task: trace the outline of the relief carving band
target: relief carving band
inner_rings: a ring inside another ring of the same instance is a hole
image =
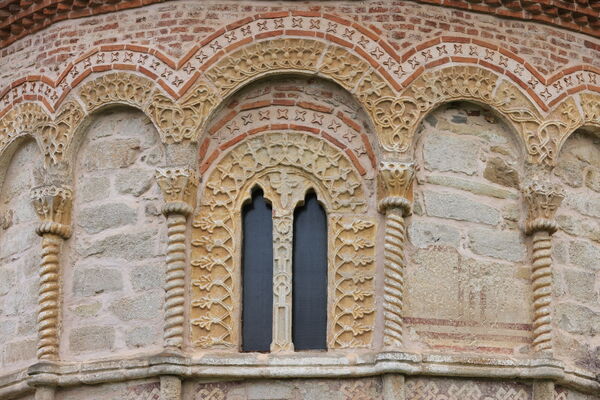
[[[409,215],[413,196],[412,186],[415,172],[413,163],[383,162],[380,165],[378,181],[379,211],[385,214],[386,223],[384,255],[385,259],[384,270],[385,275],[384,288],[384,313],[385,323],[383,335],[385,347],[397,348],[402,345],[403,314],[402,314],[404,290],[404,276],[406,265],[404,250],[406,239],[406,230],[404,217]]]
[[[528,208],[528,215],[525,228],[526,233],[533,236],[532,265],[533,311],[533,346],[535,352],[552,354],[552,297],[553,293],[552,248],[551,236],[558,228],[557,224],[554,219],[557,210],[565,196],[562,187],[548,182],[540,181],[533,181],[524,187],[524,194]]]
[[[70,188],[63,186],[47,185],[32,189],[31,196],[35,210],[41,221],[36,231],[42,238],[42,257],[39,274],[40,278],[40,285],[38,299],[38,333],[37,356],[39,360],[58,360],[59,340],[61,295],[60,278],[61,271],[59,262],[61,247],[64,240],[69,238],[71,234],[71,216],[72,192]]]
[[[206,180],[198,214],[194,219],[192,238],[192,296],[191,309],[192,337],[194,345],[203,348],[236,348],[239,344],[239,313],[241,209],[243,202],[249,198],[251,189],[258,184],[272,204],[274,212],[274,314],[273,349],[291,349],[291,330],[289,322],[291,310],[291,227],[293,223],[292,212],[296,205],[303,200],[308,189],[314,189],[324,204],[328,215],[361,213],[367,210],[362,180],[349,159],[336,148],[320,138],[308,134],[271,132],[250,137],[235,146],[219,160]],[[366,287],[362,289],[342,286],[329,287],[329,296],[335,302],[339,297],[358,296],[357,301],[372,297],[372,277],[367,274],[360,278],[354,278],[353,274],[374,268],[373,255],[355,261],[336,259],[337,270],[343,265],[342,275],[332,282],[357,280],[356,285]],[[369,310],[366,324],[363,328],[353,327],[357,339],[329,340],[333,348],[364,340],[364,345],[369,346],[373,320]],[[354,315],[362,319],[366,312],[345,314],[352,307],[345,301],[335,308],[336,317],[330,316],[331,321],[337,320],[337,314]],[[345,250],[338,257],[347,258],[346,252],[352,244],[344,235],[331,244]],[[333,323],[329,334],[335,337],[338,329],[347,329],[352,326],[345,316],[344,325]],[[360,247],[372,252],[372,244],[361,241]],[[354,272],[350,261],[359,263]],[[330,227],[335,225],[330,218]]]

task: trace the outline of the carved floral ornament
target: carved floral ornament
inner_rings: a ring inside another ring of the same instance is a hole
[[[35,111],[37,124],[34,130],[43,146],[48,162],[55,163],[64,158],[79,127],[91,112],[110,104],[126,104],[139,108],[151,118],[165,143],[198,140],[211,113],[231,94],[250,82],[270,74],[292,73],[315,74],[336,82],[353,94],[371,117],[382,149],[392,153],[412,151],[414,133],[424,115],[434,107],[444,102],[464,99],[476,101],[493,107],[511,123],[521,139],[531,163],[553,165],[561,145],[571,132],[585,124],[598,124],[598,95],[591,92],[578,93],[584,88],[596,88],[600,75],[585,66],[558,73],[547,79],[510,53],[484,43],[446,38],[447,42],[430,43],[412,56],[400,57],[365,28],[340,19],[333,21],[324,16],[294,16],[283,13],[280,19],[258,17],[236,24],[222,35],[205,40],[178,63],[152,49],[129,45],[103,46],[82,56],[55,80],[31,78],[5,91],[0,103],[4,108],[0,122],[0,152],[30,123],[31,116],[21,115]],[[451,55],[465,57],[473,62],[444,67]],[[285,27],[312,33],[301,38],[282,34]],[[92,72],[96,70],[116,69],[118,64],[139,72],[116,71],[105,73]],[[507,73],[499,73],[475,64],[494,64]],[[41,100],[43,107],[31,106],[33,98]],[[261,39],[265,32],[274,33],[273,38]],[[341,39],[334,42],[320,33]],[[310,38],[315,33],[324,38],[317,40]],[[354,46],[347,46],[348,40],[356,42]]]
[[[291,242],[289,235],[294,207],[302,200],[309,189],[313,189],[325,206],[329,221],[329,295],[330,301],[328,339],[329,347],[370,347],[374,318],[374,244],[375,224],[371,218],[364,216],[367,206],[364,185],[352,162],[341,152],[323,139],[306,134],[272,132],[248,138],[231,149],[214,167],[205,183],[199,211],[194,218],[192,236],[192,295],[191,308],[192,340],[195,346],[202,348],[236,348],[239,343],[239,300],[241,249],[241,206],[255,186],[259,185],[273,205],[274,215],[274,243],[284,250],[276,252],[280,258],[274,261],[275,272],[283,277],[278,282],[285,287],[291,283],[291,272],[283,266],[291,264]],[[290,337],[285,335],[289,327],[275,318],[273,351],[290,349]],[[285,297],[274,299],[274,307],[280,306],[289,311],[288,290],[274,290]]]

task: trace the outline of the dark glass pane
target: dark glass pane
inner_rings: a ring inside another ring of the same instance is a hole
[[[294,217],[293,273],[293,343],[296,350],[326,349],[327,315],[327,224],[326,215],[315,194],[308,194],[304,206],[297,208]]]
[[[242,317],[242,351],[269,351],[272,339],[273,263],[272,220],[272,213],[270,205],[265,202],[262,191],[254,191],[252,202],[244,207],[242,215],[243,221],[243,247],[242,260],[243,282]]]

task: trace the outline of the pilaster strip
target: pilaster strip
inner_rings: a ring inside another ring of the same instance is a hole
[[[386,223],[385,227],[384,268],[385,279],[384,284],[384,346],[390,348],[398,348],[402,346],[402,334],[403,324],[402,317],[405,261],[404,252],[406,237],[404,217],[410,214],[412,198],[412,183],[414,179],[414,167],[413,163],[389,162],[382,162],[379,168],[378,181],[379,211],[385,215]]]
[[[294,351],[294,346],[292,340],[292,263],[293,229],[293,213],[289,210],[281,215],[275,215],[273,218],[273,249],[274,261],[273,288],[274,297],[273,300],[273,337],[271,347],[271,352],[282,351]]]
[[[39,309],[37,322],[38,332],[37,357],[41,360],[57,360],[59,348],[60,304],[60,252],[63,241],[71,236],[70,224],[71,220],[72,190],[65,186],[45,185],[32,189],[31,196],[35,210],[41,221],[36,231],[42,238],[42,255],[40,267],[40,286],[38,294],[38,305]]]
[[[187,218],[192,213],[195,203],[196,190],[198,185],[198,180],[194,171],[190,169],[173,167],[175,168],[158,168],[155,176],[162,191],[165,202],[163,212],[167,219],[168,237],[166,264],[165,301],[165,321],[163,337],[165,348],[173,350],[181,349],[183,345],[185,296]]]
[[[552,250],[551,236],[558,228],[554,218],[556,211],[564,198],[564,190],[559,186],[543,181],[533,181],[526,186],[523,191],[528,207],[528,216],[525,227],[526,234],[532,235],[533,244],[532,255],[532,273],[531,277],[533,293],[533,348],[535,353],[546,353],[552,356],[552,327],[551,323],[552,303],[552,285],[553,281],[552,260],[551,256]]]

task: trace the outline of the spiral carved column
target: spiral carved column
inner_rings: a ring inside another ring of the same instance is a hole
[[[402,317],[405,261],[404,250],[406,238],[406,234],[404,217],[409,215],[412,201],[412,183],[414,179],[414,167],[412,163],[389,162],[382,162],[380,165],[378,179],[379,211],[385,215],[385,221],[384,272],[385,276],[384,285],[384,326],[383,341],[386,348],[398,348],[402,346],[402,332],[403,324]]]
[[[38,302],[39,308],[37,324],[38,330],[37,356],[39,360],[57,360],[59,348],[60,314],[61,291],[60,286],[60,251],[64,240],[70,237],[71,233],[70,223],[71,217],[72,192],[70,188],[51,185],[46,185],[32,189],[31,195],[35,210],[41,220],[36,232],[42,237],[42,257],[40,267],[40,286],[38,296]]]
[[[163,193],[165,204],[162,208],[167,220],[168,232],[168,240],[166,262],[165,303],[165,321],[163,337],[165,349],[178,350],[183,347],[184,327],[186,260],[186,238],[187,218],[193,211],[198,180],[193,170],[182,168],[158,168],[156,174],[156,178]]]
[[[552,356],[552,288],[553,276],[551,255],[552,251],[551,235],[557,231],[557,225],[554,216],[564,197],[564,193],[560,187],[546,182],[536,181],[527,185],[524,189],[524,194],[528,207],[528,216],[524,232],[532,236],[532,272],[531,276],[533,293],[533,348],[536,353]]]

